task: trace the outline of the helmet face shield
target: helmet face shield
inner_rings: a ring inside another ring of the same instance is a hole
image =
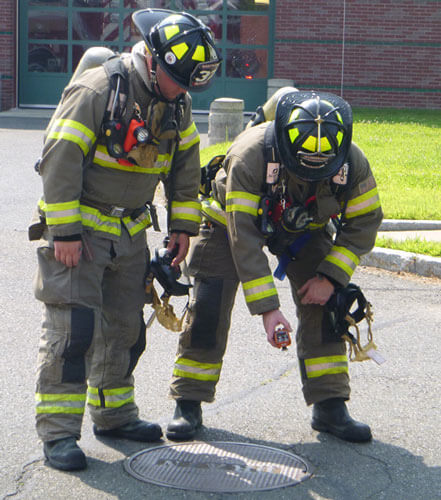
[[[352,137],[352,112],[348,103],[338,96],[323,92],[310,92],[297,91],[282,97],[277,106],[275,123],[276,127],[276,140],[280,155],[285,166],[298,177],[310,181],[314,181],[332,177],[343,166],[350,148]]]
[[[215,46],[211,30],[195,17],[187,13],[181,12],[180,13],[158,9],[148,9],[135,12],[133,16],[133,21],[143,36],[149,50],[154,58],[168,76],[183,89],[195,91],[204,90],[210,83],[220,64],[221,58]],[[151,15],[156,22],[152,25],[150,19]]]

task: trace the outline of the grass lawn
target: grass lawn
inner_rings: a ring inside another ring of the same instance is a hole
[[[354,126],[353,139],[364,151],[370,163],[378,184],[382,205],[386,218],[397,219],[416,219],[441,220],[441,115],[440,111],[420,110],[373,109],[360,109],[354,108]]]
[[[370,163],[377,181],[385,219],[441,220],[441,113],[437,110],[407,110],[383,108],[354,108],[354,124],[353,139],[364,151]],[[441,243],[434,243],[423,240],[408,240],[404,242],[396,242],[388,238],[378,238],[377,245],[436,256],[441,256]],[[201,151],[201,163],[205,164],[212,156],[225,153],[230,143],[224,143],[211,146]]]

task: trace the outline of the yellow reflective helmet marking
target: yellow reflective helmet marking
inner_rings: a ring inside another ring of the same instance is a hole
[[[181,43],[173,46],[172,45],[171,49],[178,59],[181,59],[189,49],[187,44],[184,42]]]
[[[171,25],[164,27],[164,33],[166,37],[167,41],[168,40],[180,32],[180,29],[178,25],[174,24],[172,25]]]
[[[309,151],[313,152],[317,152],[318,150],[318,141],[316,137],[314,136],[309,136],[302,145],[303,148]],[[326,137],[322,137],[320,142],[320,146],[321,146],[320,150],[324,152],[331,150],[332,148],[327,138]]]
[[[340,130],[337,134],[336,138],[339,146],[340,144],[341,146],[341,143],[343,139],[343,134]]]
[[[300,108],[295,108],[297,109],[294,109],[290,116],[288,124],[296,120],[300,112]]]
[[[297,128],[293,128],[289,130],[289,136],[292,143],[296,142],[295,141],[299,135],[299,130]]]
[[[192,57],[193,60],[204,62],[205,60],[205,50],[203,46],[199,45],[196,48]]]

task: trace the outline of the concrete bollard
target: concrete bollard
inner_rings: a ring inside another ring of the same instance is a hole
[[[268,99],[278,90],[283,87],[294,87],[294,81],[290,79],[280,79],[274,78],[272,79],[268,79],[267,95],[267,99]]]
[[[208,123],[208,145],[211,145],[222,142],[231,141],[244,130],[244,118],[243,116],[244,102],[242,99],[228,98],[218,98],[211,102]]]

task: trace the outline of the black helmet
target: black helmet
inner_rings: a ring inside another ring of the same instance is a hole
[[[311,181],[316,181],[331,177],[337,173],[346,160],[351,145],[353,120],[351,108],[347,102],[338,96],[326,92],[304,91],[294,91],[282,96],[277,105],[275,119],[275,129],[276,141],[281,160],[288,170],[304,180]]]
[[[221,57],[215,46],[211,30],[198,19],[187,13],[161,9],[145,9],[134,12],[132,18],[135,25],[143,37],[153,58],[157,62],[170,78],[176,82],[182,88],[193,91],[205,90],[211,81],[221,61]]]

